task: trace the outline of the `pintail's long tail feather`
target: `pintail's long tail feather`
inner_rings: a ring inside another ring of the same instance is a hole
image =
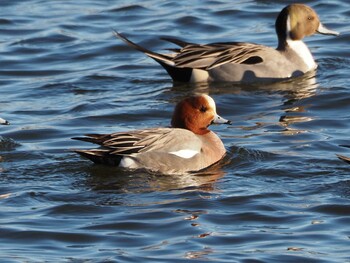
[[[116,31],[113,32],[115,36],[123,41],[129,46],[135,49],[144,53],[159,63],[168,73],[175,82],[189,82],[192,74],[193,69],[184,67],[177,67],[173,61],[171,56],[166,55],[157,53],[149,50],[135,43],[128,39],[120,33]],[[188,43],[182,41],[169,38],[164,38],[164,40],[171,42],[180,46],[181,47],[187,45]]]
[[[161,63],[161,62],[166,64],[170,66],[174,66],[175,65],[173,61],[171,56],[169,56],[151,51],[133,42],[120,33],[116,31],[114,31],[114,35],[118,38],[120,39],[128,45],[133,48],[144,53],[158,62]]]

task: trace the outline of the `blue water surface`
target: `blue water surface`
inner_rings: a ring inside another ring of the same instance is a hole
[[[10,126],[0,126],[0,257],[2,262],[350,262],[350,165],[337,158],[336,154],[350,156],[350,127],[350,92],[349,79],[350,67],[349,30],[350,4],[346,1],[309,0],[304,2],[315,9],[326,26],[342,33],[337,37],[317,35],[305,39],[319,66],[317,71],[300,78],[275,84],[251,86],[225,83],[203,84],[173,84],[166,72],[153,60],[130,48],[112,35],[114,29],[124,33],[134,41],[157,52],[174,46],[159,39],[166,36],[175,37],[191,42],[249,41],[272,46],[277,46],[274,24],[278,11],[294,1],[210,0],[180,1],[88,0],[80,1],[4,0],[0,4],[0,116],[10,122]],[[162,176],[139,172],[122,171],[112,167],[94,165],[71,151],[76,148],[89,148],[90,144],[70,139],[88,133],[104,133],[169,125],[174,105],[181,99],[194,93],[208,93],[216,100],[219,114],[233,121],[233,126],[213,126],[212,130],[222,138],[228,152],[222,163],[202,173],[179,176]]]

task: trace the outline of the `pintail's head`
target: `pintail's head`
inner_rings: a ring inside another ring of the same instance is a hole
[[[321,34],[338,36],[339,33],[326,28],[321,22],[316,12],[310,7],[306,5],[302,4],[292,4],[285,7],[279,14],[276,20],[275,26],[276,32],[278,36],[279,42],[279,46],[285,44],[287,40],[302,40],[305,36],[310,36],[317,33]]]

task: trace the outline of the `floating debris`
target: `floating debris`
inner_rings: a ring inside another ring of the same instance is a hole
[[[320,224],[321,224],[325,221],[321,220],[312,220],[311,224],[313,225]]]
[[[0,125],[9,125],[10,124],[7,120],[0,118]]]
[[[288,247],[287,250],[290,251],[302,251],[303,249],[304,248],[292,247]]]

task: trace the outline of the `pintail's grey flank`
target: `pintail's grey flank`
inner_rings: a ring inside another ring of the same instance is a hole
[[[310,36],[317,33],[321,34],[338,36],[339,33],[326,28],[320,21],[316,12],[309,6],[302,4],[291,4],[282,9],[277,18],[275,24],[276,33],[278,38],[277,49],[270,47],[253,43],[239,42],[226,42],[207,44],[194,44],[171,38],[162,38],[179,46],[177,49],[170,49],[175,53],[169,54],[162,54],[151,51],[131,41],[121,34],[115,31],[115,35],[130,46],[144,53],[155,60],[164,67],[175,82],[238,82],[242,83],[265,82],[272,82],[299,76],[316,69],[317,65],[307,45],[302,41],[304,37]]]

